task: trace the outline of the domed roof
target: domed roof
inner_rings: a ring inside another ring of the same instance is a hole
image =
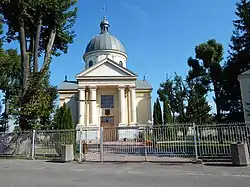
[[[100,25],[101,29],[101,33],[93,38],[88,44],[85,50],[85,54],[89,52],[95,51],[98,50],[113,50],[125,53],[125,49],[121,42],[115,37],[113,36],[108,32],[109,24],[105,17],[104,18],[103,20],[102,20]]]

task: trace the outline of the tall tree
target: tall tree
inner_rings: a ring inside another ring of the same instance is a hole
[[[34,79],[38,80],[38,83],[42,81],[48,72],[51,61],[51,55],[59,56],[61,52],[66,53],[68,48],[68,44],[72,43],[75,35],[72,30],[76,17],[77,10],[75,7],[77,0],[63,0],[65,1],[57,0],[11,0],[0,4],[0,12],[4,17],[4,23],[8,25],[7,40],[10,42],[14,40],[18,40],[20,44],[21,58],[22,87],[21,104],[21,108],[22,112],[20,118],[20,124],[22,129],[27,129],[27,120],[24,114],[23,115],[25,108],[23,107],[29,103],[31,98],[26,94],[30,92],[27,89],[33,87],[32,82],[34,83]],[[42,55],[44,53],[44,60],[39,71],[38,60]]]
[[[54,117],[54,128],[57,129],[61,129],[59,130],[66,129],[74,129],[74,127],[72,115],[70,108],[66,106],[65,102],[63,105],[63,106],[57,109]]]
[[[186,110],[187,122],[201,125],[202,124],[206,124],[211,123],[212,118],[210,113],[211,109],[211,107],[206,100],[207,94],[206,88],[202,84],[198,82],[197,83],[195,79],[188,82],[188,93],[187,106]]]
[[[196,124],[206,123],[210,122],[211,118],[210,111],[211,109],[206,99],[207,93],[207,86],[204,86],[204,82],[201,81],[201,77],[191,79],[183,80],[182,77],[175,73],[175,75],[172,79],[170,78],[166,80],[166,82],[161,83],[160,87],[157,92],[161,101],[166,105],[168,105],[169,108],[165,110],[171,110],[164,113],[166,113],[164,121],[172,123],[198,123]],[[169,117],[171,117],[171,121],[169,121]],[[170,113],[175,115],[168,114]]]
[[[204,43],[200,44],[195,47],[195,58],[190,57],[188,60],[188,64],[191,68],[188,75],[188,80],[196,79],[200,81],[204,86],[207,89],[213,91],[215,96],[214,100],[216,104],[216,119],[218,122],[222,119],[221,110],[222,101],[220,96],[222,87],[222,82],[223,78],[222,68],[220,64],[223,58],[223,45],[219,43],[214,39],[211,39]]]
[[[166,100],[163,101],[163,121],[164,125],[171,123],[172,123],[172,118],[173,120],[172,116],[168,100],[167,101],[167,97]]]
[[[233,121],[240,122],[244,121],[244,117],[242,104],[242,100],[240,91],[240,87],[238,79],[238,75],[239,75],[245,71],[250,69],[250,4],[249,0],[240,0],[236,5],[236,10],[235,14],[237,17],[237,19],[233,21],[234,29],[233,34],[231,38],[231,43],[229,46],[230,50],[229,51],[229,57],[225,65],[223,70],[224,74],[224,83],[222,92],[224,100],[223,109],[227,112],[227,121]]]
[[[162,113],[159,99],[157,98],[156,102],[154,104],[153,116],[153,120],[154,122],[153,121],[154,126],[161,126],[162,124]]]
[[[6,130],[8,127],[8,121],[9,117],[15,113],[15,109],[18,108],[21,84],[20,82],[21,78],[20,67],[20,56],[17,52],[17,51],[13,49],[8,49],[10,50],[3,50],[0,54],[0,89],[4,95],[3,100],[3,102],[5,106],[4,112],[2,115],[2,125],[3,123]]]
[[[23,107],[22,115],[25,116],[26,122],[26,128],[29,129],[46,129],[51,127],[51,115],[54,111],[55,103],[57,96],[57,88],[54,86],[50,85],[49,80],[49,73],[47,73],[45,77],[43,79],[39,84],[35,84],[35,83],[40,81],[36,79],[32,79],[32,84],[29,85],[28,89],[26,94],[29,99],[25,104]]]
[[[172,115],[172,121],[173,123],[176,122],[177,117],[175,116],[179,116],[178,118],[178,122],[183,123],[181,122],[185,122],[185,101],[187,98],[187,88],[185,82],[182,78],[182,77],[175,73],[175,75],[173,79],[168,79],[164,82],[160,84],[160,87],[157,92],[161,101],[163,102],[167,101],[168,103],[168,107],[170,108]]]

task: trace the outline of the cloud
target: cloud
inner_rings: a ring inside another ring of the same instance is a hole
[[[139,6],[123,0],[121,1],[125,9],[126,9],[133,14],[134,14],[141,18],[142,19],[147,19],[148,17],[148,13]]]

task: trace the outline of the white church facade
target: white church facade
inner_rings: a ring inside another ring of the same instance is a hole
[[[242,102],[244,113],[245,122],[249,124],[250,122],[250,70],[248,70],[242,73],[242,74],[238,76],[238,79],[240,84],[241,94]]]
[[[127,68],[127,54],[122,43],[109,32],[109,24],[105,17],[100,23],[101,32],[88,43],[83,58],[85,62],[85,67],[82,72],[78,73],[75,81],[70,81],[66,80],[61,83],[58,88],[60,103],[61,107],[65,102],[71,109],[76,128],[95,127],[111,128],[129,126],[147,125],[152,121],[151,98],[152,87],[147,80],[138,80],[138,76],[133,72]]]

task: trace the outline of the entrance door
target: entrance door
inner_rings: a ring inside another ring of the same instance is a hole
[[[114,117],[112,116],[102,116],[101,119],[101,127],[103,127],[103,135],[104,141],[115,141],[117,136],[116,128],[114,126]]]

